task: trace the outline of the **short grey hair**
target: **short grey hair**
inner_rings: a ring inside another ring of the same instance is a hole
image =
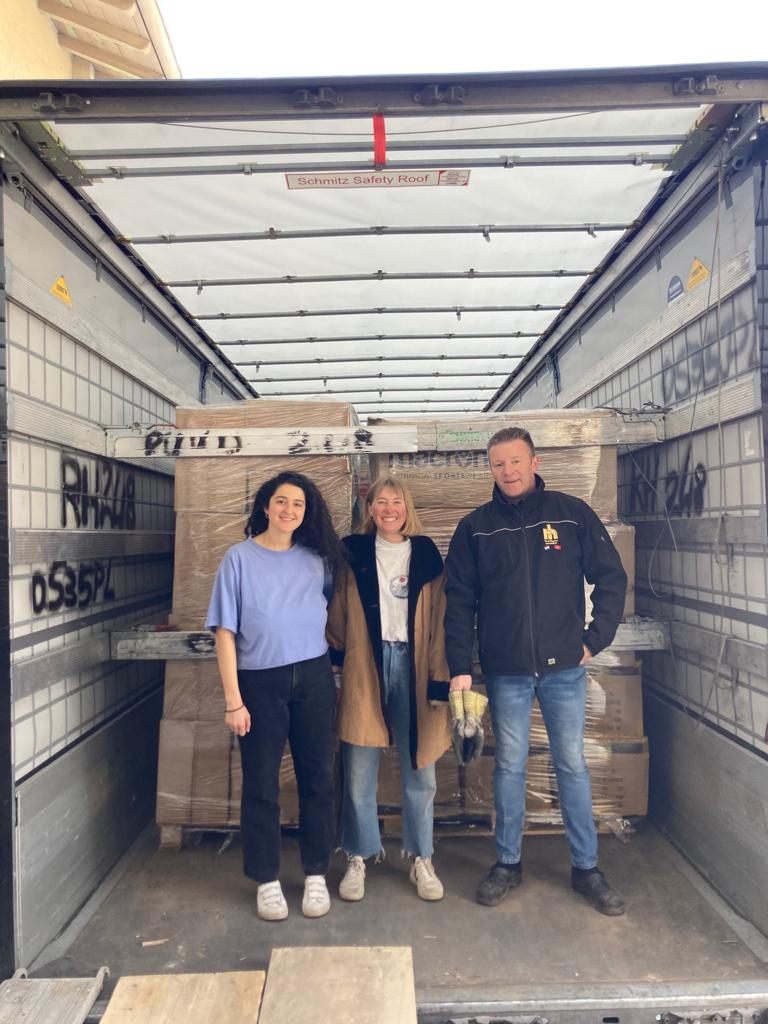
[[[505,427],[494,433],[488,440],[486,448],[488,454],[493,446],[513,441],[521,440],[527,444],[530,449],[533,456],[536,454],[534,443],[530,434],[526,429],[519,427]]]

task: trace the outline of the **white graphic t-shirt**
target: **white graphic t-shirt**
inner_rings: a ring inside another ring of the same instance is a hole
[[[377,536],[375,544],[379,591],[382,632],[382,640],[408,642],[407,620],[408,576],[411,554],[410,538],[400,542],[390,543]]]

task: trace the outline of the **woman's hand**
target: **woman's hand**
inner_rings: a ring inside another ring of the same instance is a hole
[[[461,674],[451,678],[450,683],[450,691],[465,690],[471,689],[472,683],[472,678],[471,674]]]
[[[235,710],[225,712],[225,723],[233,734],[237,736],[243,736],[250,732],[251,726],[251,718],[248,710],[244,705]]]

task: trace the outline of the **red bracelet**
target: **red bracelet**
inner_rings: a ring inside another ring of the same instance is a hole
[[[225,709],[226,714],[235,712],[240,710],[245,707],[244,703],[241,704],[241,705],[233,709]]]

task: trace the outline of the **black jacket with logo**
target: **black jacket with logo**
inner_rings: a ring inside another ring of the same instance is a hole
[[[475,617],[477,621],[480,662],[484,672],[515,675],[542,675],[576,667],[583,656],[583,644],[595,655],[612,642],[623,611],[627,578],[611,538],[593,510],[583,500],[557,491],[545,491],[542,479],[536,475],[536,490],[519,501],[511,501],[495,487],[491,501],[462,518],[452,539],[446,562],[446,654],[452,676],[471,673]],[[585,580],[594,585],[592,621],[585,630]]]

